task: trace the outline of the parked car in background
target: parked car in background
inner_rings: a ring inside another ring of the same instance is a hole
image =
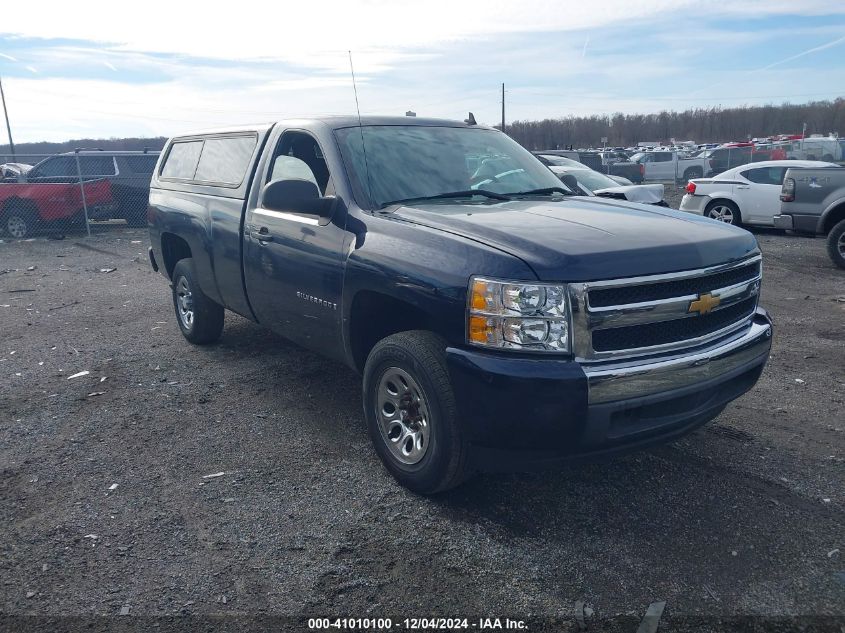
[[[834,136],[826,137],[819,135],[803,138],[791,138],[781,144],[786,154],[797,159],[814,160],[819,160],[827,162],[840,161],[845,159],[845,151],[842,140]]]
[[[664,199],[664,188],[663,184],[635,185],[628,181],[627,185],[620,184],[615,178],[593,170],[578,162],[563,157],[559,157],[539,155],[540,160],[550,168],[552,172],[561,177],[568,174],[574,177],[581,188],[600,197],[610,198],[648,204],[655,204],[661,206],[668,206]]]
[[[600,152],[603,165],[612,165],[621,162],[628,162],[628,155],[621,150],[608,150]]]
[[[724,172],[710,179],[693,179],[689,181],[679,209],[735,225],[775,226],[774,217],[779,213],[781,188],[787,170],[792,169],[798,172],[804,169],[838,167],[834,164],[815,161],[783,161],[767,161],[739,166]]]
[[[102,210],[109,212],[116,207],[112,194],[110,181],[103,179],[89,181],[66,183],[38,182],[16,182],[0,183],[0,227],[9,235],[16,238],[26,238],[41,230],[56,228],[63,230],[72,225],[84,226],[84,207],[86,204],[90,214],[95,214]],[[82,187],[85,193],[85,205],[82,198]]]
[[[845,269],[845,169],[837,166],[827,167],[817,166],[803,169],[789,168],[786,172],[780,195],[780,212],[774,219],[774,225],[779,228],[813,233],[827,236],[828,253],[832,261],[838,266]]]
[[[89,215],[89,219],[124,218],[130,226],[145,226],[150,182],[159,153],[146,151],[116,151],[82,150],[49,157],[34,166],[25,177],[27,183],[69,183],[78,182],[81,173],[82,180],[107,179],[110,183],[115,205],[100,207]],[[77,153],[79,162],[77,166]]]
[[[652,151],[638,153],[631,157],[632,162],[643,166],[644,180],[673,180],[680,178],[687,180],[703,176],[706,172],[706,160],[702,158],[687,158],[678,151]]]
[[[0,165],[0,182],[18,182],[26,173],[32,169],[32,165],[21,163],[5,163]]]
[[[702,154],[702,158],[705,159],[704,176],[713,176],[735,167],[747,164],[752,162],[752,154],[753,148],[750,146],[743,146],[739,147],[719,147],[707,150]]]
[[[642,183],[644,176],[644,169],[641,165],[628,161],[621,161],[606,165],[602,163],[601,155],[597,152],[579,152],[564,150],[543,150],[532,152],[537,156],[555,156],[567,158],[581,163],[594,170],[605,174],[609,176],[620,176],[629,180],[635,183]]]

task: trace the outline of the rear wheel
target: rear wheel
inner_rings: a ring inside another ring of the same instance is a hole
[[[830,154],[825,154],[822,156],[822,160],[826,162],[833,162],[834,160],[833,156]]]
[[[705,216],[719,221],[737,226],[741,226],[741,216],[738,207],[732,202],[725,200],[718,200],[709,204],[705,211]]]
[[[400,484],[419,494],[431,494],[454,488],[468,477],[468,446],[460,427],[454,395],[446,366],[445,341],[435,334],[425,331],[408,331],[392,335],[378,342],[369,355],[364,369],[363,398],[369,432],[376,451],[386,468]]]
[[[179,261],[174,268],[172,276],[172,287],[173,301],[177,322],[184,337],[192,343],[200,345],[211,343],[219,339],[223,329],[224,321],[224,308],[212,300],[203,293],[196,280],[196,275],[192,259],[187,258]]]
[[[845,269],[845,219],[834,225],[828,236],[827,243],[828,253],[832,261],[839,267]]]

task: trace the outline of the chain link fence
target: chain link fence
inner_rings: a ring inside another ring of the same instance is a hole
[[[142,151],[118,151],[78,150],[73,152],[50,155],[0,154],[0,239],[23,239],[40,236],[81,235],[122,227],[145,227],[151,177],[158,159],[158,152]]]

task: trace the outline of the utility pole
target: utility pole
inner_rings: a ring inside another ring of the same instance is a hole
[[[501,125],[501,131],[505,133],[505,85],[506,84],[502,83],[502,102]]]
[[[2,101],[9,142],[13,163],[15,160],[15,148],[12,137],[7,108],[6,107],[5,96],[3,90],[2,83],[2,79],[0,76],[0,101]]]

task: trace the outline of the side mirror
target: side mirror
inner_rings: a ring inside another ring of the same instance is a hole
[[[333,212],[335,197],[321,197],[317,185],[310,180],[298,179],[286,179],[271,182],[265,185],[262,194],[262,205],[265,209],[274,211],[330,218]]]

